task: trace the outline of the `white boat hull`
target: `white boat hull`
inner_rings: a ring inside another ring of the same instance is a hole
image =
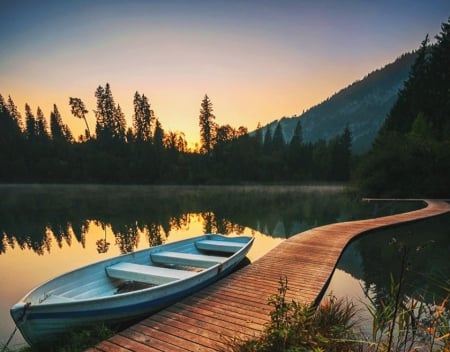
[[[165,253],[164,250],[182,250],[203,257],[194,253],[202,253],[192,243],[204,239],[212,239],[226,241],[227,237],[216,235],[205,235],[191,239],[152,248],[121,256],[90,265],[55,278],[36,288],[29,293],[19,302],[11,308],[11,315],[26,341],[31,345],[38,343],[51,341],[59,335],[78,329],[100,324],[114,325],[145,317],[172,304],[189,295],[207,286],[233,271],[246,255],[253,241],[252,237],[232,237],[233,242],[242,242],[242,247],[222,262],[213,265],[187,278],[172,281],[167,283],[130,292],[115,294],[116,289],[124,280],[109,277],[105,271],[116,263],[129,262],[141,264],[148,262],[150,267],[155,265],[149,258],[153,252]]]

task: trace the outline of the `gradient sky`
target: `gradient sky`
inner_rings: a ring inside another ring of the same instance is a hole
[[[133,111],[133,96],[136,91],[147,96],[165,131],[182,131],[191,143],[199,140],[198,117],[202,98],[207,93],[212,101],[217,123],[254,130],[259,122],[263,125],[281,117],[295,115],[319,103],[342,88],[394,60],[403,53],[417,49],[427,33],[432,37],[439,33],[441,23],[447,21],[450,15],[450,0],[377,1],[331,0],[266,1],[240,0],[205,1],[101,0],[9,1],[1,0],[0,23],[0,92],[6,99],[9,94],[23,114],[26,101],[35,112],[40,105],[48,120],[53,104],[57,104],[63,119],[77,137],[84,129],[83,122],[72,116],[68,104],[69,97],[80,97],[89,108],[88,120],[91,130],[95,130],[95,89],[109,81],[116,103],[120,104],[130,127]]]

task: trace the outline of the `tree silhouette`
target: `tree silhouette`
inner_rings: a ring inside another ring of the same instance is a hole
[[[36,133],[39,139],[43,140],[47,140],[49,139],[48,128],[46,120],[41,108],[39,107],[37,108],[36,121]]]
[[[74,116],[85,121],[86,127],[86,133],[87,139],[90,139],[91,134],[90,131],[87,120],[86,119],[86,115],[88,112],[83,102],[80,98],[76,98],[70,97],[69,100],[69,104],[71,107],[71,111]]]
[[[151,141],[152,137],[152,125],[155,119],[153,110],[151,110],[150,105],[147,98],[143,93],[141,97],[137,91],[136,91],[133,102],[134,108],[133,125],[135,136],[136,141]]]
[[[50,126],[51,136],[54,141],[59,142],[73,142],[73,137],[69,127],[62,122],[61,116],[57,107],[55,103],[53,106],[53,110],[50,115]]]
[[[206,93],[201,103],[201,106],[199,118],[200,133],[201,145],[201,151],[209,156],[214,146],[215,134],[215,125],[214,121],[215,117],[212,112],[213,112],[213,108],[212,103],[208,96]]]
[[[26,125],[25,128],[25,133],[28,140],[32,140],[36,138],[37,134],[37,125],[36,120],[31,110],[30,106],[26,103],[25,106],[25,121]]]
[[[20,113],[17,108],[12,99],[11,96],[8,96],[8,101],[6,105],[5,105],[10,115],[14,121],[17,126],[18,126],[19,130],[22,130],[23,126],[22,122],[22,118]]]
[[[164,131],[160,122],[158,119],[156,119],[154,136],[153,141],[155,147],[157,151],[161,152],[163,150],[164,146]]]
[[[125,118],[121,110],[120,105],[116,107],[109,83],[106,83],[105,88],[101,86],[98,87],[95,93],[95,97],[97,98],[97,109],[95,110],[96,120],[96,128],[97,140],[103,143],[109,143],[113,141],[124,141],[126,129]]]

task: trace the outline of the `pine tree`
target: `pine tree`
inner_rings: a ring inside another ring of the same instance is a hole
[[[412,67],[409,77],[399,95],[397,102],[392,109],[371,151],[363,161],[357,173],[357,181],[361,190],[368,196],[421,196],[448,197],[448,186],[450,158],[449,143],[450,135],[450,17],[448,23],[442,24],[442,31],[436,38],[436,43],[428,47],[428,37],[422,42],[416,61]]]
[[[51,135],[52,139],[56,142],[72,142],[73,138],[72,134],[68,126],[63,124],[59,111],[55,103],[53,106],[53,110],[50,114],[50,127]]]
[[[40,107],[37,108],[36,121],[36,131],[38,138],[42,140],[46,140],[49,139],[47,122],[43,113]]]
[[[17,138],[21,135],[21,130],[18,124],[18,119],[10,111],[8,103],[6,103],[2,95],[0,93],[0,132],[2,140],[9,140]],[[13,103],[14,109],[16,109],[14,105]]]
[[[275,129],[272,139],[272,150],[278,152],[282,152],[285,146],[283,134],[282,130],[281,123],[278,123]]]
[[[125,116],[119,104],[116,108],[114,111],[114,122],[113,137],[121,141],[125,141],[126,133],[126,123]]]
[[[105,90],[102,86],[98,86],[95,93],[95,97],[97,98],[97,103],[95,112],[96,120],[96,131],[97,139],[100,140],[104,138],[107,133],[107,115],[105,103]]]
[[[333,180],[340,181],[348,181],[350,177],[351,164],[352,146],[352,137],[351,132],[349,126],[346,127],[342,135],[338,136],[332,152],[332,160],[333,166],[332,171],[333,175],[330,175]]]
[[[134,104],[133,126],[135,134],[135,139],[138,141],[151,141],[152,137],[152,125],[155,119],[154,114],[150,107],[147,97],[143,93],[141,97],[137,91],[134,96],[133,104]]]
[[[11,116],[21,131],[22,129],[23,131],[23,126],[22,119],[21,115],[13,101],[11,97],[12,96],[8,96],[8,101],[6,105],[6,107],[8,110]]]
[[[405,133],[409,131],[419,111],[417,110],[423,110],[424,105],[423,103],[428,93],[425,89],[428,80],[429,50],[429,40],[428,36],[423,40],[417,53],[417,57],[411,68],[408,79],[399,93],[398,98],[391,110],[380,132],[380,137],[388,131],[392,132]]]
[[[83,102],[80,98],[76,98],[70,97],[69,100],[69,104],[71,107],[71,111],[74,116],[80,119],[83,119],[86,125],[86,131],[85,136],[86,134],[87,139],[90,139],[91,134],[90,131],[86,117],[86,115],[88,112]]]
[[[97,109],[95,110],[96,118],[96,132],[98,140],[104,142],[110,142],[114,140],[124,141],[125,138],[126,128],[125,118],[119,105],[116,107],[109,83],[106,83],[105,88],[99,86],[95,92],[95,96],[97,99]]]
[[[269,125],[268,127],[267,125],[266,131],[264,135],[263,150],[265,154],[271,153],[273,149],[272,136]]]
[[[164,131],[161,124],[158,119],[156,119],[155,126],[155,130],[154,134],[153,143],[156,148],[157,151],[161,151],[164,147]]]
[[[301,149],[300,148],[303,144],[303,135],[301,122],[302,121],[298,120],[294,131],[294,134],[291,140],[290,145],[291,149],[297,150]]]
[[[213,114],[213,108],[212,103],[206,93],[201,103],[201,106],[199,118],[200,133],[201,147],[201,151],[209,156],[214,146],[215,134],[215,125],[214,121],[215,117]]]
[[[441,33],[435,37],[436,41],[431,50],[430,71],[430,84],[428,87],[428,95],[431,99],[428,105],[430,110],[429,115],[429,122],[435,133],[436,138],[441,141],[450,138],[450,16],[448,22],[441,25]]]
[[[25,130],[25,134],[27,139],[30,140],[34,140],[37,136],[37,125],[36,120],[31,110],[30,106],[26,103],[25,106],[25,125],[26,123]]]

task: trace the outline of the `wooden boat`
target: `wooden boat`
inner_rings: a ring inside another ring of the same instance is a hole
[[[35,288],[27,294],[16,304],[10,310],[13,320],[25,339],[30,345],[48,342],[67,332],[103,323],[108,325],[123,323],[147,316],[214,282],[234,270],[245,257],[255,238],[246,236],[234,237],[208,234],[127,254],[101,261],[61,275]]]

